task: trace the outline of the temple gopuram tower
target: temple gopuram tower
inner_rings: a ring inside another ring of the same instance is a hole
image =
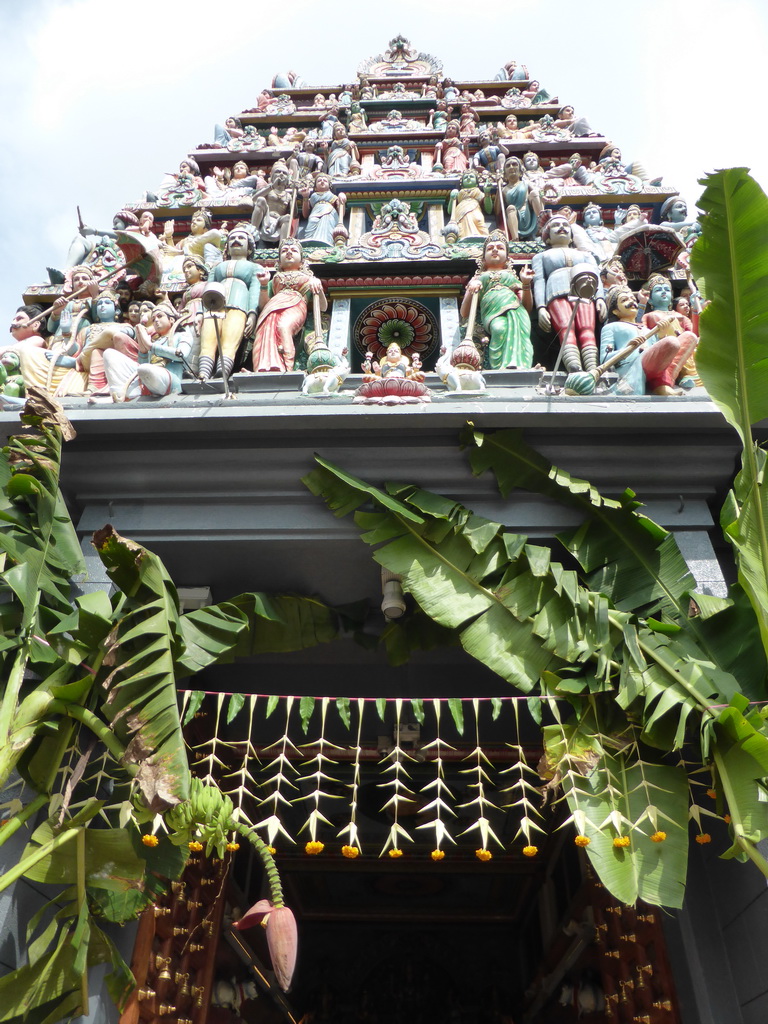
[[[724,594],[711,512],[731,480],[737,444],[695,373],[699,297],[688,263],[699,227],[675,189],[620,150],[620,125],[597,127],[515,61],[475,82],[398,36],[334,85],[310,85],[286,71],[180,159],[179,169],[118,210],[112,227],[81,227],[46,282],[29,285],[13,323],[0,416],[5,434],[13,431],[26,386],[57,398],[78,432],[63,455],[62,486],[90,570],[82,592],[111,587],[89,540],[106,523],[160,555],[188,608],[248,591],[309,595],[340,611],[339,633],[300,650],[268,645],[187,679],[181,698],[194,773],[250,779],[244,804],[275,856],[299,929],[300,954],[291,992],[282,991],[262,929],[239,931],[232,925],[264,892],[259,860],[234,844],[224,861],[194,850],[181,881],[170,884],[119,941],[139,984],[122,1015],[100,1002],[98,1019],[130,1024],[358,1024],[551,1024],[739,1022],[744,990],[722,932],[705,924],[725,869],[694,850],[688,903],[677,913],[619,903],[600,884],[583,851],[563,838],[564,806],[549,807],[537,834],[518,800],[522,764],[539,787],[540,732],[504,681],[416,619],[394,573],[382,572],[350,520],[334,518],[302,482],[320,458],[365,481],[407,481],[545,545],[579,517],[536,493],[501,497],[486,476],[474,477],[459,444],[468,423],[487,434],[514,427],[553,463],[615,496],[632,483],[654,520],[673,532],[700,589]],[[34,914],[40,896],[29,886],[20,918]],[[707,976],[713,962],[727,963],[734,977]]]

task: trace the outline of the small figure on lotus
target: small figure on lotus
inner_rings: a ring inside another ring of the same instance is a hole
[[[591,252],[577,249],[573,246],[572,227],[568,219],[559,214],[553,214],[541,229],[541,237],[547,248],[533,257],[532,268],[534,275],[533,291],[540,329],[544,331],[556,330],[562,349],[563,365],[568,372],[596,369],[597,364],[596,319],[604,320],[606,315],[604,292],[599,276],[598,262]]]
[[[602,328],[600,343],[600,356],[601,362],[630,344],[637,343],[637,348],[618,363],[615,368],[620,381],[619,391],[624,393],[662,395],[679,395],[685,392],[676,382],[684,373],[684,366],[695,350],[698,339],[690,330],[675,334],[675,314],[653,317],[652,322],[637,324],[638,301],[633,292],[627,286],[617,285],[610,289],[607,298],[608,321]],[[648,338],[649,329],[657,328],[658,334]]]
[[[431,401],[431,394],[424,383],[424,375],[418,353],[410,360],[397,342],[391,341],[381,361],[374,360],[372,352],[368,351],[362,364],[363,374],[363,384],[356,390],[354,402],[362,404],[382,404],[389,405],[423,403]]]
[[[327,310],[327,300],[320,281],[305,262],[301,244],[293,237],[282,240],[279,247],[278,267],[269,285],[270,298],[264,290],[262,294],[252,353],[252,368],[254,372],[287,372],[293,370],[295,359],[295,344],[294,339],[306,321],[309,297],[317,297],[317,306],[321,312]],[[321,329],[316,323],[315,330]]]
[[[485,214],[490,214],[493,209],[492,184],[487,182],[482,190],[479,186],[478,175],[473,171],[467,171],[462,175],[460,188],[452,190],[450,200],[450,221],[456,224],[459,239],[483,237],[489,234],[485,219]]]
[[[214,268],[210,275],[210,282],[220,285],[224,299],[223,314],[205,315],[202,321],[198,380],[207,381],[213,374],[218,351],[217,338],[217,317],[220,332],[222,356],[222,370],[228,378],[231,374],[238,349],[244,338],[252,337],[256,326],[257,311],[266,298],[269,278],[268,270],[252,261],[255,248],[255,233],[251,224],[239,223],[230,231],[225,252],[225,259]]]
[[[332,190],[331,179],[327,173],[321,172],[316,175],[313,185],[307,178],[299,187],[299,194],[302,199],[302,216],[307,220],[303,235],[303,241],[312,241],[313,243],[331,246],[335,243],[335,232],[343,222],[346,199],[345,193],[334,194]]]
[[[508,240],[503,232],[496,230],[489,235],[484,244],[478,272],[468,283],[460,309],[462,317],[470,317],[473,296],[479,295],[481,320],[489,338],[489,361],[492,369],[515,368],[531,368],[533,361],[533,350],[530,334],[531,330],[530,313],[533,307],[531,287],[534,272],[526,267],[519,277],[511,265]]]

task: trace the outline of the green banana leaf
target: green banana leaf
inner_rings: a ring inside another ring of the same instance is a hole
[[[744,167],[709,174],[702,182],[706,187],[698,203],[706,215],[702,220],[702,232],[692,252],[691,269],[703,282],[705,294],[710,301],[702,313],[700,323],[701,340],[697,352],[697,365],[708,391],[729,422],[739,433],[743,446],[742,467],[722,514],[721,524],[734,549],[741,584],[748,595],[758,622],[764,650],[768,653],[768,501],[765,478],[765,454],[753,444],[751,426],[768,416],[768,305],[765,300],[768,283],[768,249],[765,244],[768,221],[768,198]]]

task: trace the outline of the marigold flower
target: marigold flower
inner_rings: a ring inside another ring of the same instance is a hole
[[[706,795],[712,799],[716,799],[717,793],[715,789],[714,788],[710,788],[706,790]]]
[[[400,858],[403,854],[402,849],[397,848],[393,848],[388,851],[389,857],[395,859]]]
[[[434,849],[431,853],[431,859],[436,862],[441,861],[445,856],[445,852],[440,849]]]
[[[667,833],[659,829],[650,836],[652,842],[657,843],[663,842],[667,839]]]
[[[240,849],[240,844],[233,841],[226,844],[226,849],[231,852],[234,852]]]
[[[585,835],[577,835],[574,840],[575,845],[582,848],[587,846],[591,843],[591,839]]]
[[[305,846],[305,853],[309,855],[316,855],[322,852],[324,848],[324,843],[317,841],[308,841]]]
[[[489,861],[493,856],[491,851],[486,849],[479,849],[475,851],[476,857],[480,860],[484,862]]]
[[[273,856],[277,853],[277,851],[275,847],[270,845],[266,848],[268,853]]]
[[[199,852],[203,850],[203,844],[197,840],[193,840],[188,843],[188,847],[190,851],[195,852]]]
[[[344,857],[349,859],[353,859],[357,858],[360,852],[359,848],[355,846],[348,845],[344,845],[341,851]]]
[[[613,846],[616,848],[625,848],[629,847],[631,841],[629,836],[618,836],[613,838]]]
[[[535,857],[538,852],[538,848],[534,845],[526,845],[522,851],[523,855],[527,857]]]
[[[703,845],[707,844],[711,842],[711,835],[708,833],[699,833],[695,838],[697,843]]]
[[[141,838],[143,845],[153,848],[159,845],[159,838],[155,835],[148,834],[144,834]]]
[[[723,819],[726,824],[730,824],[731,820],[732,820],[730,814],[724,814]]]

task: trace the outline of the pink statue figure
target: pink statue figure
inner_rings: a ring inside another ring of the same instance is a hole
[[[354,402],[364,404],[382,404],[386,405],[424,403],[431,401],[431,394],[424,382],[424,375],[418,354],[411,361],[395,341],[388,345],[385,355],[380,362],[375,361],[371,352],[367,352],[362,365],[363,373],[363,384],[356,390]]]
[[[668,278],[660,274],[653,274],[645,285],[641,295],[647,297],[650,310],[642,316],[642,324],[648,328],[654,327],[663,320],[671,321],[659,330],[659,341],[675,337],[688,348],[679,376],[678,383],[684,388],[690,388],[700,383],[695,364],[694,352],[699,339],[693,330],[693,324],[690,318],[673,309],[673,300],[672,285]]]
[[[479,114],[474,109],[470,103],[462,103],[459,124],[459,132],[462,137],[468,137],[474,135],[477,130],[477,126],[480,120]]]
[[[303,326],[307,316],[308,297],[317,295],[320,311],[327,311],[327,300],[320,281],[304,261],[302,247],[295,238],[286,238],[280,243],[277,269],[271,283],[271,297],[266,299],[266,291],[262,291],[259,314],[252,354],[253,372],[287,372],[293,369],[295,358],[295,347],[294,338]]]
[[[563,363],[568,372],[594,369],[597,365],[596,314],[605,319],[606,311],[603,289],[599,278],[597,261],[592,253],[574,248],[571,223],[564,217],[555,213],[541,229],[542,240],[547,247],[545,251],[534,255],[531,266],[534,273],[534,299],[538,314],[539,327],[546,332],[553,329],[557,332],[562,348]]]
[[[446,174],[459,174],[468,169],[469,161],[466,150],[466,144],[460,135],[460,125],[456,119],[447,123],[444,139],[436,144],[434,158],[436,167],[442,167]]]

